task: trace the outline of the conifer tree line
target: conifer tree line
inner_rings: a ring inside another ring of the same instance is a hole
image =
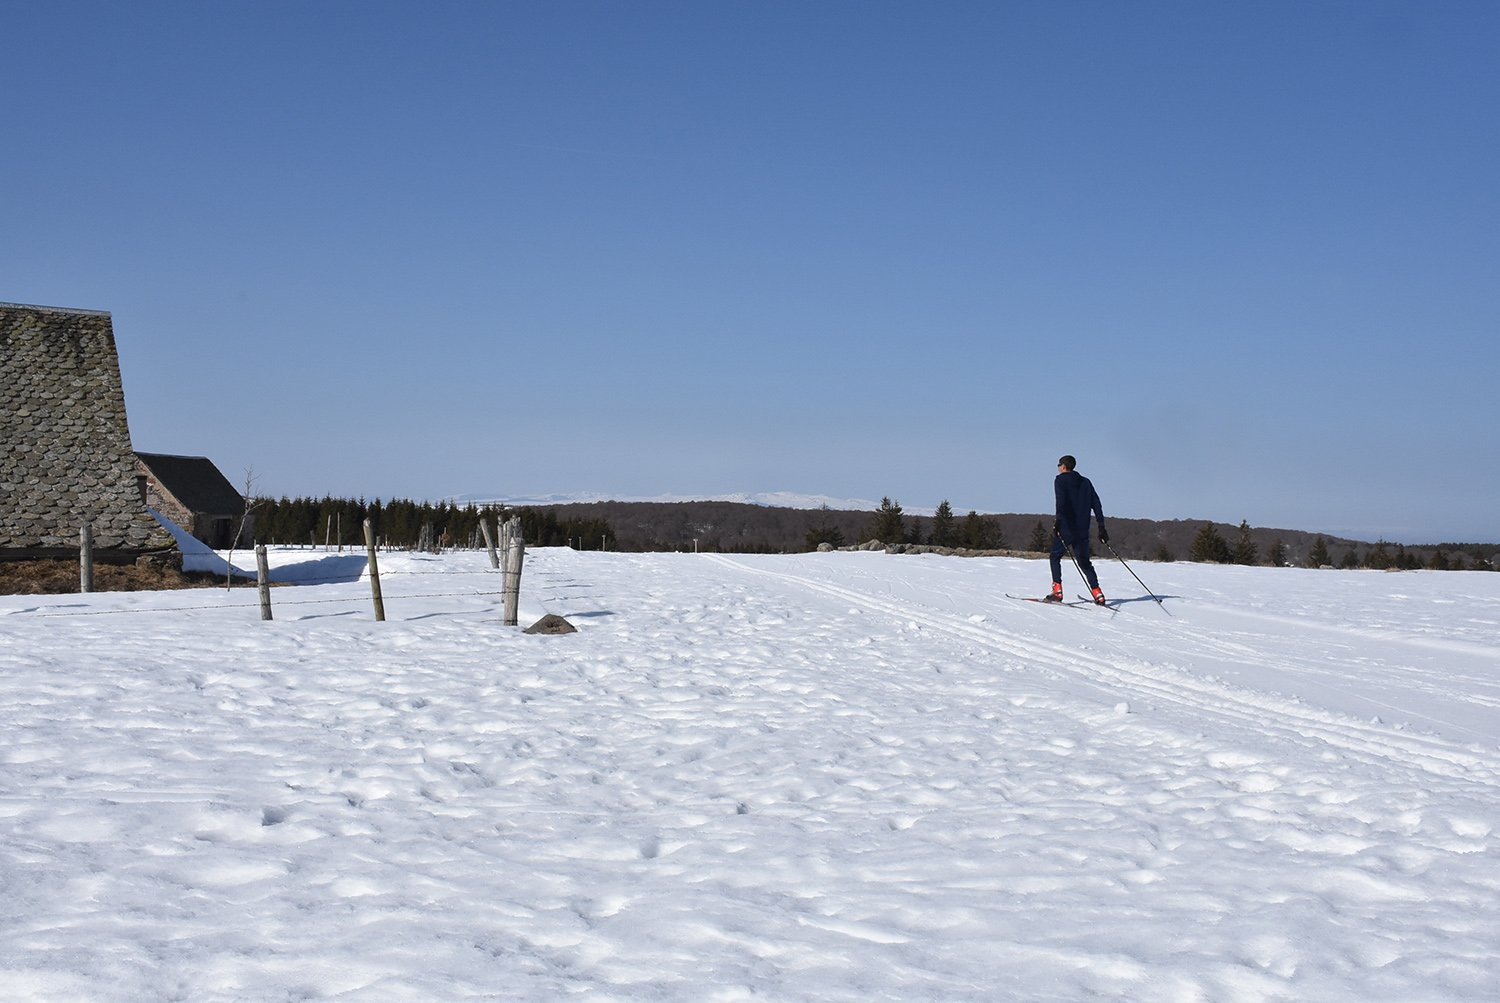
[[[1315,567],[1336,566],[1343,569],[1357,568],[1411,570],[1424,568],[1434,570],[1494,570],[1493,564],[1482,555],[1468,554],[1456,548],[1449,552],[1441,546],[1428,555],[1423,551],[1380,540],[1361,555],[1357,547],[1350,547],[1336,563],[1330,558],[1326,542],[1319,536],[1308,564]]]
[[[1358,546],[1350,546],[1337,561],[1330,551],[1330,541],[1319,534],[1311,546],[1306,564],[1310,568],[1335,567],[1345,569],[1357,568],[1411,570],[1426,568],[1437,570],[1494,570],[1490,559],[1495,549],[1492,545],[1441,545],[1429,555],[1422,550],[1380,540],[1361,555]],[[1199,562],[1251,565],[1265,563],[1278,567],[1290,566],[1287,550],[1282,540],[1277,539],[1268,551],[1265,562],[1260,561],[1258,548],[1251,538],[1251,528],[1246,520],[1241,522],[1236,540],[1232,544],[1220,534],[1212,523],[1205,523],[1194,539],[1188,560]],[[1157,560],[1173,560],[1164,546],[1157,556]],[[1463,553],[1466,546],[1472,553]]]
[[[884,497],[869,522],[856,537],[855,543],[860,545],[874,540],[888,545],[899,543],[981,550],[1006,549],[1004,537],[997,521],[972,510],[961,520],[956,517],[949,502],[945,498],[931,517],[905,516],[900,505],[888,497]],[[806,536],[807,550],[814,550],[823,542],[835,547],[845,546],[847,542],[842,531],[832,524],[826,504],[820,511],[820,517],[809,529]]]
[[[385,545],[400,549],[416,547],[424,525],[431,525],[434,538],[444,546],[483,546],[479,520],[487,519],[494,534],[499,520],[520,517],[523,538],[530,546],[571,546],[586,550],[614,549],[614,533],[606,519],[558,519],[555,513],[526,507],[515,509],[505,506],[419,502],[403,498],[365,503],[364,499],[298,497],[277,499],[263,497],[254,500],[256,543],[270,544],[325,544],[364,547],[363,519],[370,518],[375,536]]]
[[[284,496],[254,498],[255,542],[274,544],[364,546],[362,520],[370,518],[377,538],[390,547],[415,547],[426,524],[442,546],[483,545],[478,532],[479,518],[494,520],[520,516],[524,538],[529,546],[570,546],[593,550],[694,550],[729,552],[790,552],[873,541],[979,550],[1021,549],[1045,554],[1051,547],[1051,519],[1021,522],[1015,515],[957,514],[945,499],[931,517],[907,515],[898,502],[886,496],[874,513],[784,510],[710,502],[676,525],[649,522],[648,513],[691,507],[680,505],[580,505],[575,510],[423,501]],[[1205,522],[1192,539],[1187,559],[1212,563],[1383,569],[1492,570],[1500,545],[1449,543],[1418,547],[1381,541],[1371,544],[1321,537],[1296,536],[1297,551],[1260,529],[1258,543],[1247,520],[1234,532]],[[1155,532],[1149,523],[1136,529],[1135,549],[1142,559],[1176,560],[1166,543],[1141,534]],[[1116,549],[1131,558],[1129,527],[1132,519],[1113,522]],[[725,515],[741,509],[749,513],[743,529]],[[631,530],[625,542],[617,538],[613,518]],[[786,528],[779,536],[762,528],[776,519]],[[1017,536],[1009,541],[1000,520]],[[1186,545],[1186,532],[1175,545]]]

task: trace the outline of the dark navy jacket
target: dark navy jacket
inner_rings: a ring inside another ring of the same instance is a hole
[[[1074,470],[1057,475],[1055,480],[1056,516],[1062,537],[1071,546],[1075,546],[1080,540],[1087,544],[1089,537],[1090,510],[1097,516],[1100,528],[1104,529],[1104,517],[1098,496],[1089,480]]]

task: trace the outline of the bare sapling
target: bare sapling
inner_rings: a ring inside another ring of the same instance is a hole
[[[233,567],[232,560],[237,545],[247,526],[253,526],[253,513],[257,503],[253,495],[254,473],[253,466],[245,470],[245,484],[243,497],[244,509],[236,521],[235,530],[230,543],[226,565],[226,589],[232,588]]]

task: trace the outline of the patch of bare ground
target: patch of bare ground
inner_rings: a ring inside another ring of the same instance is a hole
[[[99,564],[94,567],[94,591],[136,591],[182,589],[224,586],[224,576],[208,572],[186,572],[169,567],[120,566]],[[78,561],[56,559],[6,562],[0,562],[0,594],[13,595],[58,594],[74,594],[79,592],[80,576]]]

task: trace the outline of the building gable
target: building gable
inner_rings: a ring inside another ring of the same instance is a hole
[[[136,452],[139,470],[155,480],[158,490],[163,490],[187,511],[212,515],[238,517],[244,513],[244,498],[208,457]]]
[[[138,488],[111,318],[106,312],[0,303],[0,549],[76,548],[80,524],[92,521],[95,544],[102,549],[145,550],[171,546],[171,538],[145,509]]]
[[[239,536],[242,522],[246,534],[253,539],[254,519],[246,514],[245,500],[207,457],[137,452],[135,456],[137,473],[143,484],[143,494],[148,505],[209,546],[220,549],[232,546]]]

